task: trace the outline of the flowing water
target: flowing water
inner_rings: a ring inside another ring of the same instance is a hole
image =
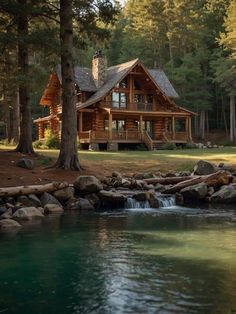
[[[130,208],[116,213],[109,212],[94,214],[81,214],[77,212],[67,212],[62,216],[48,216],[41,225],[27,225],[16,234],[0,234],[0,313],[10,314],[54,314],[97,313],[101,314],[114,313],[189,313],[236,313],[236,223],[230,222],[235,210],[226,210],[209,211],[171,206],[159,210]]]

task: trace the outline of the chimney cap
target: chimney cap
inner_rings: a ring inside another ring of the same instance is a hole
[[[99,58],[103,58],[104,56],[104,55],[101,49],[100,49],[96,51],[93,57],[93,59]]]

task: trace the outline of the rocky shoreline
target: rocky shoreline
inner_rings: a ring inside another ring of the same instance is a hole
[[[123,176],[115,170],[110,177],[106,177],[100,180],[94,176],[79,175],[74,183],[70,185],[65,182],[54,182],[47,185],[39,186],[16,187],[0,189],[0,231],[7,231],[20,228],[25,222],[37,219],[42,220],[46,215],[55,214],[62,214],[65,210],[95,211],[107,209],[113,210],[125,208],[128,201],[133,200],[140,202],[144,202],[146,207],[155,208],[162,207],[162,199],[167,197],[173,195],[178,205],[195,205],[200,202],[215,203],[236,203],[236,169],[231,165],[222,163],[217,166],[207,161],[201,160],[196,165],[192,172],[186,171],[175,173],[138,173],[130,177]]]

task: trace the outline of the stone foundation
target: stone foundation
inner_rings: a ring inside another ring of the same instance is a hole
[[[94,151],[99,151],[99,144],[97,143],[91,143],[89,146],[89,150]]]
[[[108,144],[107,142],[107,151],[118,151],[118,143],[109,142]]]

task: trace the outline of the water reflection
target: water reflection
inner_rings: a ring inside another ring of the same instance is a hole
[[[200,216],[198,210],[180,213],[170,211],[165,214],[158,212],[104,214],[100,215],[81,215],[73,211],[63,216],[45,220],[40,227],[21,230],[15,237],[0,236],[0,313],[78,313],[228,313],[236,312],[236,225],[228,224],[227,219],[222,221],[219,215],[212,216],[209,212]]]

